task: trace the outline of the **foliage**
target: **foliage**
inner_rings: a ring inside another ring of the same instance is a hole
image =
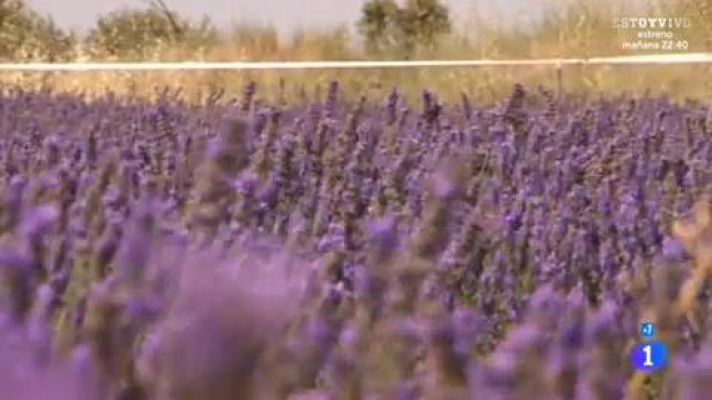
[[[28,60],[57,61],[69,59],[73,56],[76,39],[74,35],[66,32],[56,26],[51,18],[41,16],[26,6],[22,0],[0,0],[0,59],[13,60]]]
[[[208,18],[197,23],[154,7],[142,10],[136,9],[123,9],[98,17],[95,25],[88,34],[85,40],[85,46],[90,54],[100,57],[140,59],[151,58],[156,52],[163,51],[172,47],[182,47],[196,51],[203,47],[216,44],[218,39],[218,33]]]
[[[448,9],[437,0],[408,0],[404,7],[400,7],[392,0],[370,0],[363,5],[358,26],[360,32],[364,37],[367,47],[371,51],[380,51],[393,50],[400,51],[409,56],[420,45],[431,49],[437,44],[437,40],[444,35],[450,33],[452,28]]]

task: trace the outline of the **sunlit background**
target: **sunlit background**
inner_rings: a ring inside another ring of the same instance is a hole
[[[233,22],[243,20],[272,25],[284,35],[288,35],[298,29],[308,27],[331,27],[341,25],[351,26],[355,23],[364,0],[305,0],[301,1],[279,0],[241,0],[237,1],[225,0],[167,0],[166,4],[178,12],[194,16],[207,15],[218,25],[227,26]],[[61,26],[80,30],[90,28],[96,16],[124,7],[139,7],[147,5],[145,0],[72,0],[60,2],[53,0],[29,0],[30,4],[40,11],[49,13]],[[470,0],[445,0],[459,23],[465,23],[469,14],[476,10],[506,17],[510,23],[512,19],[523,21],[541,13],[545,8],[556,5],[552,1],[542,0],[513,0],[502,2],[487,0],[474,1]]]
[[[275,0],[96,0],[57,1],[53,0],[28,0],[26,9],[42,18],[49,18],[51,28],[35,29],[34,34],[20,23],[0,47],[0,59],[19,61],[230,61],[460,59],[487,58],[491,59],[585,57],[628,55],[667,52],[711,51],[712,45],[711,0],[510,0],[444,0],[422,4],[440,4],[446,9],[445,28],[427,37],[420,35],[411,44],[401,28],[391,26],[381,33],[363,32],[364,0],[315,0],[297,1]],[[710,72],[705,66],[683,66],[649,68],[570,67],[558,72],[548,66],[531,68],[428,69],[339,73],[338,78],[355,93],[374,92],[380,96],[393,84],[418,83],[404,88],[428,86],[452,96],[465,89],[484,101],[492,101],[508,91],[515,82],[546,85],[561,90],[583,90],[589,93],[645,89],[657,92],[668,92],[680,97],[709,97],[712,90],[696,78]],[[179,85],[198,99],[201,95],[192,88],[218,87],[237,90],[252,79],[268,92],[284,84],[298,88],[304,82],[326,85],[338,75],[333,71],[316,72],[296,71],[288,74],[271,72],[243,74],[208,72],[181,74],[95,74],[42,76],[26,74],[16,78],[30,85],[53,83],[62,87],[101,88],[110,84],[116,90],[139,92],[156,84]],[[637,31],[616,29],[613,25],[616,17],[683,17],[692,20],[692,28],[674,31],[674,49],[632,49],[623,45],[636,39]],[[166,10],[183,24],[182,34],[176,34],[166,19]],[[401,9],[407,9],[406,0],[395,0]],[[372,18],[367,30],[379,25]]]

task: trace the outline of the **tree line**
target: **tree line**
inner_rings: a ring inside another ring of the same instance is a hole
[[[79,55],[100,58],[125,58],[134,59],[151,58],[152,54],[161,49],[177,46],[189,50],[196,50],[218,44],[226,38],[208,17],[196,21],[179,14],[164,0],[150,0],[144,8],[138,9],[124,8],[99,16],[88,31],[81,35],[61,28],[51,18],[31,8],[22,0],[0,0],[0,60],[26,60],[59,61],[74,59]],[[364,50],[370,54],[396,54],[406,58],[420,47],[433,48],[441,37],[452,30],[449,9],[438,0],[408,0],[401,6],[393,0],[370,0],[362,6],[356,29],[364,44]]]

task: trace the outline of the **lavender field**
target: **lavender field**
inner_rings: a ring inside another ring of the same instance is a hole
[[[516,86],[511,96],[492,108],[473,104],[466,96],[447,103],[425,90],[420,104],[408,104],[395,88],[387,99],[348,100],[335,81],[322,99],[306,99],[300,104],[268,104],[255,101],[258,88],[249,84],[240,98],[228,102],[216,95],[201,106],[188,105],[167,91],[156,104],[110,95],[90,101],[77,94],[4,90],[0,97],[0,399],[404,399],[703,399],[712,397],[712,126],[710,105],[648,97],[558,98],[544,88]],[[672,354],[668,370],[649,376],[634,372],[629,350],[639,342],[639,322],[653,320]]]

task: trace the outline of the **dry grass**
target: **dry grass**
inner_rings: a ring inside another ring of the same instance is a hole
[[[134,73],[2,74],[0,80],[5,83],[19,84],[26,88],[51,87],[60,90],[85,92],[90,95],[101,95],[108,90],[121,94],[152,98],[164,87],[182,88],[182,97],[191,102],[203,102],[212,93],[224,88],[226,99],[237,96],[248,81],[256,80],[260,93],[273,101],[276,97],[299,99],[304,90],[314,97],[316,87],[326,88],[330,80],[338,79],[349,94],[383,98],[395,84],[410,98],[416,98],[424,87],[433,89],[448,99],[457,100],[461,91],[467,92],[476,102],[490,103],[507,94],[514,83],[519,82],[532,86],[541,85],[570,92],[590,94],[630,92],[669,93],[677,99],[712,99],[712,68],[704,66],[628,66],[564,67],[559,81],[557,71],[549,66],[536,67],[436,68],[426,69],[330,71],[277,71]],[[675,37],[688,39],[691,51],[712,51],[712,0],[682,0],[677,3],[655,1],[644,10],[622,7],[620,3],[607,0],[588,2],[573,0],[564,3],[532,30],[506,28],[488,20],[480,13],[474,12],[467,23],[435,50],[421,51],[413,57],[448,59],[476,58],[583,57],[594,55],[636,54],[621,48],[621,41],[633,39],[634,31],[615,30],[612,22],[615,16],[647,16],[688,17],[692,22],[692,29],[677,32]],[[373,58],[357,49],[347,31],[343,29],[304,32],[289,40],[281,40],[273,28],[250,25],[241,25],[233,28],[222,43],[196,52],[173,47],[155,52],[152,60],[338,60]],[[393,58],[388,54],[381,54],[378,58]]]

